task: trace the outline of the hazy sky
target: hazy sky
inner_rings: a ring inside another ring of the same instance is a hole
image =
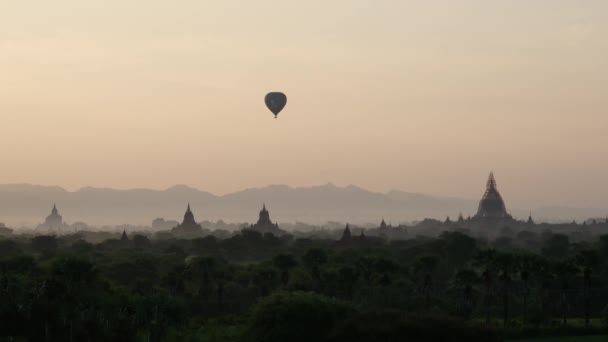
[[[338,185],[354,184],[373,190],[399,189],[441,195],[480,197],[489,170],[495,171],[499,187],[509,206],[556,205],[608,207],[608,1],[528,1],[284,0],[280,1],[130,0],[1,0],[0,5],[0,183],[35,183],[76,189],[83,186],[164,188],[178,183],[218,193],[277,183],[302,186],[332,182]],[[276,121],[263,105],[264,93],[277,90],[288,93],[288,106]]]

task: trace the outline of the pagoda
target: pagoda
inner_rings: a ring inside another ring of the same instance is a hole
[[[340,240],[342,242],[350,242],[352,235],[350,229],[349,224],[346,224],[346,226],[343,232],[342,236]]]
[[[202,226],[196,222],[192,211],[191,210],[189,202],[184,217],[183,222],[172,229],[172,233],[179,235],[186,236],[200,236],[203,232]]]
[[[286,234],[286,231],[280,229],[277,223],[274,223],[271,221],[269,212],[266,208],[265,204],[263,204],[263,208],[259,213],[259,218],[256,224],[250,226],[249,229],[262,233],[271,233],[275,235],[281,235]]]
[[[54,204],[50,215],[47,216],[44,223],[40,224],[37,229],[47,230],[56,232],[60,230],[66,226],[63,221],[62,217],[58,212],[58,208],[57,210],[56,204]]]
[[[503,200],[497,189],[496,182],[493,173],[490,173],[487,183],[485,193],[480,201],[477,213],[474,217],[474,219],[505,219],[509,220],[513,217],[508,214]]]

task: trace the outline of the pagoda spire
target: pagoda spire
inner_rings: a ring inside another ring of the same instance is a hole
[[[341,239],[342,241],[349,240],[350,240],[351,236],[351,233],[350,228],[348,223],[347,223],[345,228],[343,232],[342,238]]]
[[[188,225],[195,226],[196,224],[193,213],[191,210],[190,203],[188,203],[186,212],[185,212],[184,216],[184,220],[182,221],[182,225]]]
[[[490,172],[487,183],[487,188],[488,190],[497,188],[496,187],[496,183],[495,178],[493,172]]]

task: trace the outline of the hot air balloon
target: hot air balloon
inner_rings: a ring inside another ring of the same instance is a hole
[[[270,92],[265,97],[265,103],[268,108],[275,116],[275,119],[282,110],[285,106],[287,102],[287,98],[285,94],[280,92]]]

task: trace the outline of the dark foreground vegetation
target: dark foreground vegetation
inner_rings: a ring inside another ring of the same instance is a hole
[[[595,237],[573,243],[568,235],[546,233],[541,235],[518,235],[507,246],[500,240],[489,242],[458,232],[445,232],[438,236],[389,241],[375,237],[349,237],[339,240],[281,237],[246,230],[227,239],[210,236],[196,239],[152,239],[143,235],[91,243],[86,234],[55,236],[14,236],[0,240],[0,340],[5,341],[501,341],[505,339],[606,334],[608,322],[608,236]]]

